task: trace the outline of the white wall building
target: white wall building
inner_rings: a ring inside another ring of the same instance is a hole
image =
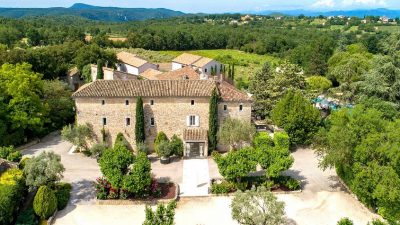
[[[119,63],[117,63],[117,70],[123,72],[131,74],[138,75],[144,72],[149,69],[158,69],[158,65],[153,64],[133,54],[126,52],[121,52],[117,54],[117,58],[119,61]]]
[[[184,67],[190,67],[194,69],[199,71],[202,74],[207,76],[211,75],[212,71],[215,70],[215,75],[220,75],[222,67],[221,69],[222,64],[214,60],[209,58],[191,54],[187,53],[183,53],[172,61],[172,70],[176,70],[180,69]]]

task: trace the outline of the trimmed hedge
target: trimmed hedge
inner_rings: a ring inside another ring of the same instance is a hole
[[[214,183],[211,185],[211,193],[214,194],[227,194],[236,191],[235,184],[232,183],[227,181],[222,181],[220,184]]]
[[[25,193],[26,189],[25,182],[23,176],[23,172],[18,169],[9,169],[0,176],[0,224],[5,225],[13,224],[17,212],[24,198]]]
[[[46,219],[53,215],[57,208],[57,200],[54,191],[49,188],[49,187],[45,186],[41,186],[37,192],[34,199],[33,206],[35,213],[42,219]]]
[[[71,184],[67,183],[60,183],[56,185],[55,195],[57,200],[57,209],[60,210],[64,209],[67,205],[69,201],[70,197],[70,193],[72,189],[72,188]]]

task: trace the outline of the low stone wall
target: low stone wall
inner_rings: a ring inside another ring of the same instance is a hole
[[[174,183],[176,189],[174,198],[170,199],[162,199],[146,200],[126,199],[127,200],[119,199],[101,200],[97,199],[96,202],[97,205],[132,205],[149,204],[166,203],[167,203],[173,200],[177,201],[179,196],[179,185],[176,183]]]

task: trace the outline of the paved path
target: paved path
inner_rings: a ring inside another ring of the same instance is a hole
[[[61,140],[60,135],[51,135],[46,137],[39,143],[26,149],[22,153],[25,155],[37,155],[44,151],[52,151],[61,156],[61,161],[65,168],[64,176],[63,180],[72,184],[73,189],[71,195],[71,199],[70,204],[74,205],[79,204],[94,204],[95,196],[93,182],[96,178],[101,176],[101,173],[98,164],[96,160],[85,156],[81,154],[69,154],[72,144]]]
[[[210,180],[208,163],[208,159],[192,159],[188,160],[183,160],[183,180],[180,186],[180,196],[184,197],[187,196],[208,196],[208,189],[210,185]]]

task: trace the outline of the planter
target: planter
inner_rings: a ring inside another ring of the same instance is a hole
[[[161,164],[169,164],[170,162],[170,157],[161,157],[160,160]]]

